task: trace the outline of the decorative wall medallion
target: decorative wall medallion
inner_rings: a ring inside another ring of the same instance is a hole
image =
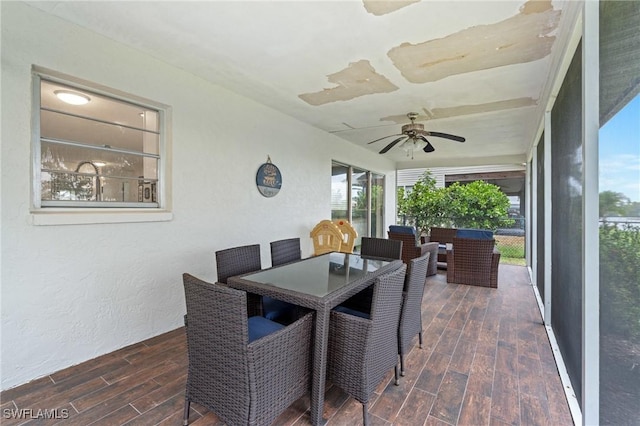
[[[257,172],[256,179],[256,184],[259,191],[264,197],[273,197],[280,191],[282,183],[282,177],[278,167],[272,164],[270,157],[268,157],[267,162],[260,166]]]

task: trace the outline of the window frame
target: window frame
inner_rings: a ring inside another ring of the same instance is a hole
[[[34,66],[32,70],[32,103],[31,180],[31,194],[30,223],[36,225],[49,225],[165,221],[172,219],[171,206],[171,171],[169,154],[171,145],[170,128],[171,110],[169,106],[111,88],[46,69]],[[41,80],[65,85],[80,90],[85,90],[112,99],[129,103],[157,111],[159,124],[158,129],[157,199],[155,204],[118,202],[110,203],[92,201],[68,203],[64,201],[48,201],[44,206],[41,197],[42,184],[41,165],[41,145],[42,141],[40,125],[41,109]]]

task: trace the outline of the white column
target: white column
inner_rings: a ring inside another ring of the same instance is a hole
[[[589,0],[584,2],[582,55],[583,59],[582,75],[583,149],[583,183],[582,214],[583,218],[582,301],[582,406],[583,415],[582,424],[587,425],[599,424],[599,340],[600,336],[599,323],[599,225],[598,139],[599,129],[599,1]]]

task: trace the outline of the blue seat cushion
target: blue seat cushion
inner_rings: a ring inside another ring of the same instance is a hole
[[[370,318],[370,314],[353,309],[340,305],[333,309],[336,310],[334,311],[345,313],[350,315],[357,316],[362,318],[369,319]]]
[[[249,343],[284,328],[282,324],[277,323],[261,316],[254,316],[248,318],[248,325]]]
[[[265,296],[263,296],[262,301],[263,309],[264,313],[264,317],[270,320],[274,321],[291,318],[293,316],[293,312],[295,305],[282,301]]]
[[[457,230],[456,236],[459,238],[483,239],[493,239],[493,231],[489,230],[481,229],[466,229],[462,228]]]
[[[414,227],[410,226],[390,225],[389,228],[389,232],[394,233],[415,235],[416,231]]]

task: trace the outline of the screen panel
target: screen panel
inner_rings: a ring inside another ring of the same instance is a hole
[[[551,239],[553,271],[552,275],[551,304],[552,326],[578,401],[582,399],[582,358],[581,354],[582,318],[582,225],[583,221],[582,208],[582,170],[583,166],[582,145],[582,48],[581,42],[577,48],[561,87],[551,113],[551,142],[552,210]]]
[[[533,196],[537,197],[537,204],[535,216],[537,223],[537,235],[535,236],[537,244],[537,262],[534,266],[536,270],[537,283],[536,284],[541,298],[544,303],[545,293],[544,277],[545,265],[545,242],[544,238],[545,226],[545,211],[544,188],[545,183],[544,174],[545,167],[544,162],[544,132],[537,146],[537,158],[536,171],[537,191]]]

